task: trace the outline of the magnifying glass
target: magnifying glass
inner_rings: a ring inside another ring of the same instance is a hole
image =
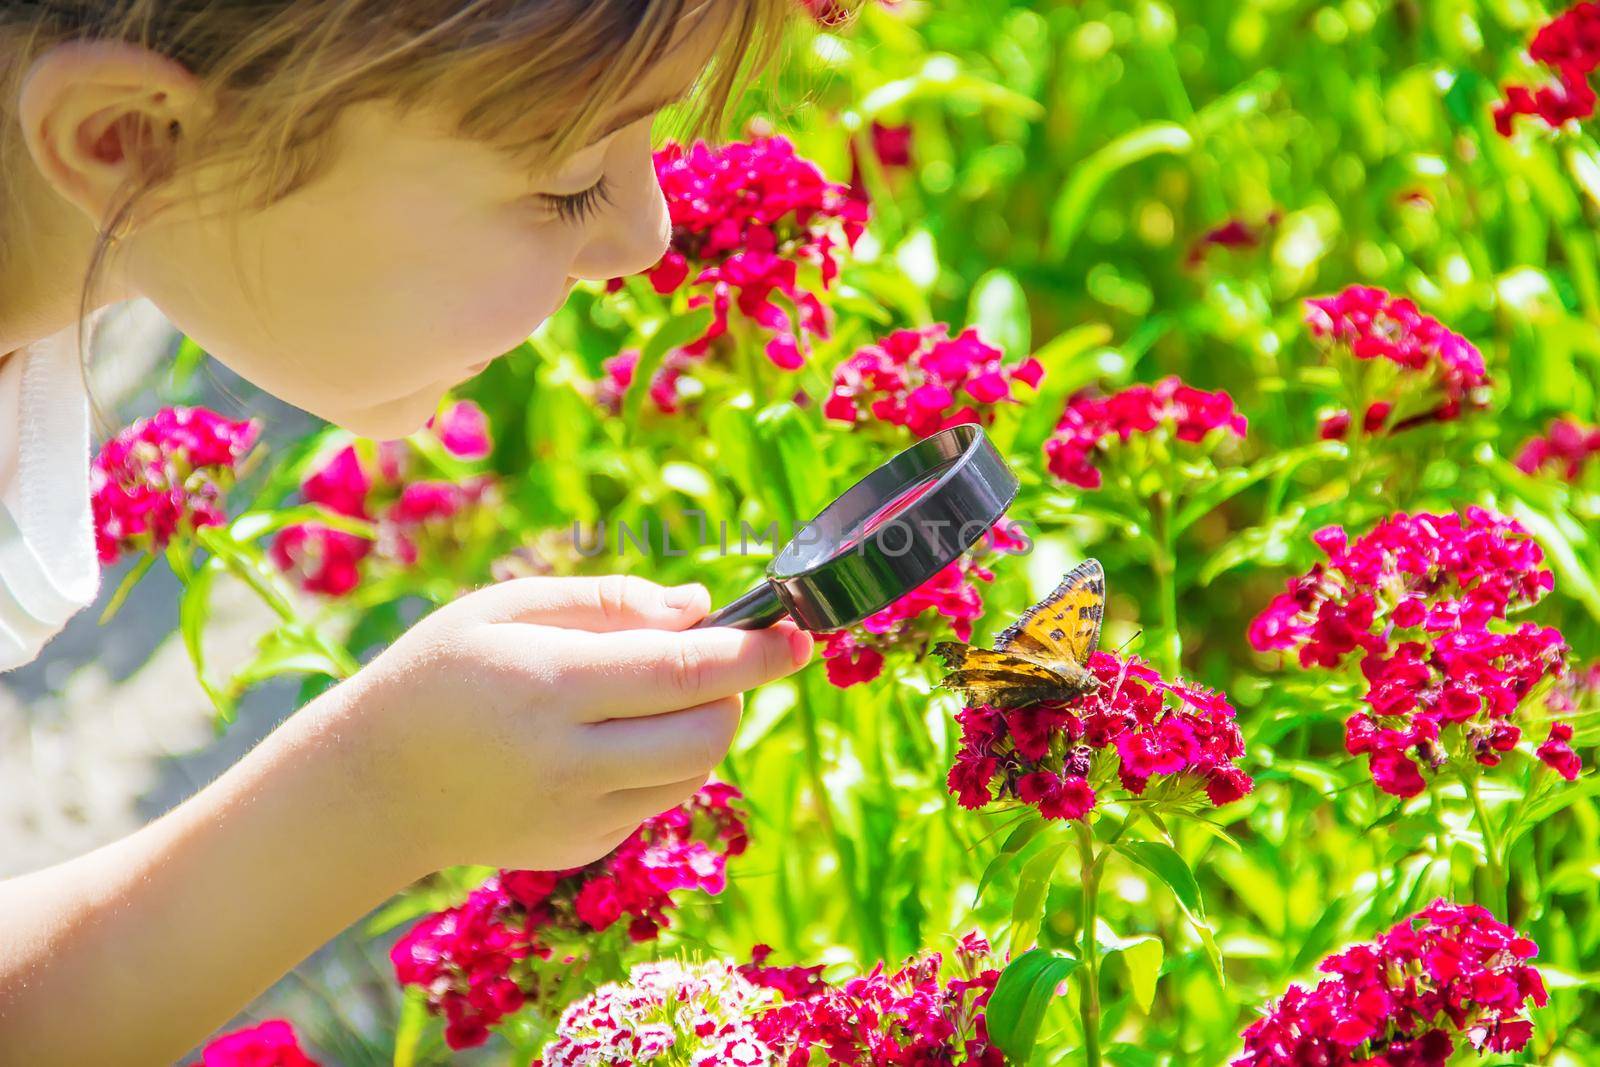
[[[770,563],[763,581],[743,596],[708,616],[696,628],[720,626],[744,629],[763,629],[788,616],[806,630],[826,632],[851,626],[925,583],[979,540],[1002,517],[1015,498],[1019,482],[979,425],[964,424],[939,432],[912,445],[855,484],[797,532]]]

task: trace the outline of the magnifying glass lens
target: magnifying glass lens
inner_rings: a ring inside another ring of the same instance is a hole
[[[938,482],[943,475],[956,461],[951,460],[941,464],[920,478],[889,501],[864,518],[840,542],[837,551],[849,551],[903,514]]]

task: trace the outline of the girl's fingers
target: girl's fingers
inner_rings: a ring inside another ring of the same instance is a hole
[[[709,775],[726,754],[735,735],[742,713],[743,697],[733,696],[683,710],[642,718],[615,719],[583,726],[585,739],[592,753],[591,760],[600,781],[609,782],[626,790],[680,782]]]
[[[635,826],[646,820],[676,807],[698,792],[706,783],[708,776],[701,776],[678,782],[651,787],[627,790],[613,794],[605,801],[617,817]]]
[[[531,577],[504,582],[472,593],[472,599],[484,621],[546,625],[597,632],[640,629],[684,630],[706,616],[710,610],[710,596],[704,586],[697,584],[665,587],[636,576],[612,575],[601,577]]]
[[[677,632],[637,629],[604,634],[511,625],[494,626],[491,638],[504,658],[550,687],[579,718],[589,722],[650,716],[700,705],[749,690],[792,673],[811,658],[812,638],[789,624],[755,632],[716,628]]]

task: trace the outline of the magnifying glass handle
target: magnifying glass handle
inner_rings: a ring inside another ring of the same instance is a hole
[[[769,627],[784,617],[787,613],[770,584],[765,581],[726,606],[713,612],[692,628],[725,627],[753,630]]]

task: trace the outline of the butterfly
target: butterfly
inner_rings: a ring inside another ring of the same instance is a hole
[[[1099,681],[1086,665],[1100,638],[1105,599],[1104,570],[1098,561],[1090,558],[1069,571],[1053,591],[997,636],[993,651],[955,642],[941,642],[932,648],[949,670],[941,685],[961,694],[969,705],[985,704],[1000,708],[1016,708],[1048,700],[1069,700],[1097,689]]]

